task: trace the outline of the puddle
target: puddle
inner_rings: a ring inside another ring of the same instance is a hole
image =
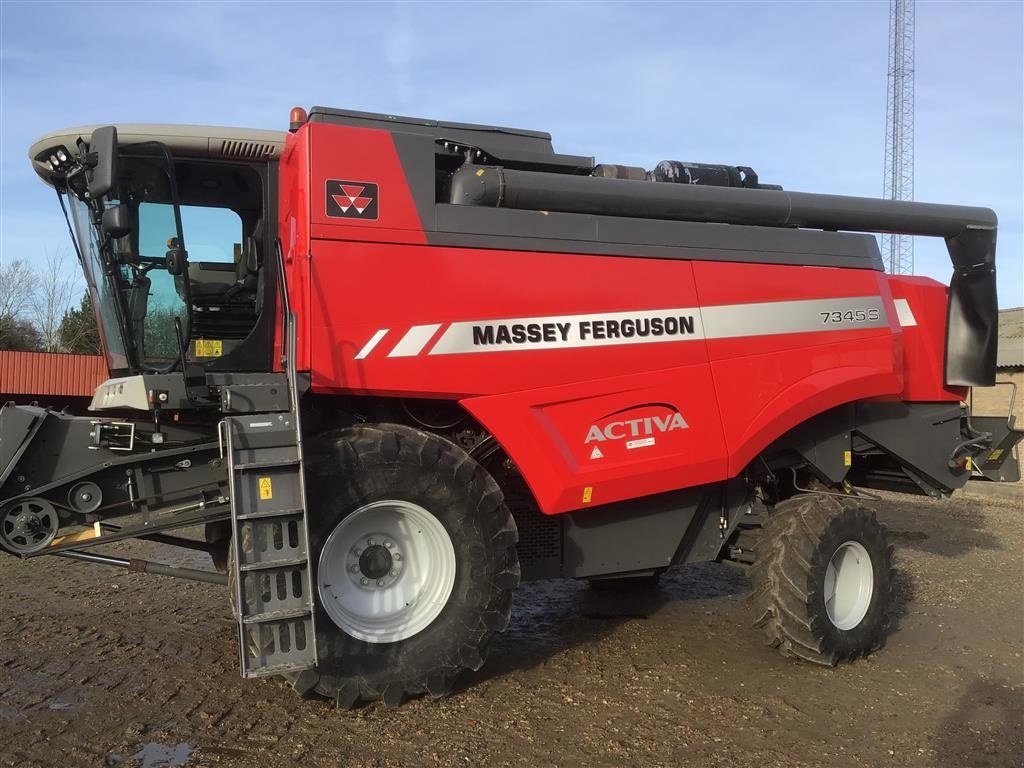
[[[127,757],[116,754],[108,754],[105,761],[107,766],[119,766],[130,761],[141,761],[137,768],[181,768],[186,765],[193,750],[191,746],[185,743],[169,746],[151,742],[143,744],[138,752]]]

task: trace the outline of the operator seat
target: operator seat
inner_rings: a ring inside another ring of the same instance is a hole
[[[260,263],[256,238],[251,236],[246,238],[242,252],[235,266],[236,282],[227,288],[223,295],[225,299],[231,300],[243,292],[247,294],[252,293],[256,290],[259,280]]]
[[[245,238],[242,251],[235,264],[234,282],[230,284],[222,283],[203,285],[204,290],[193,292],[193,330],[196,337],[230,340],[239,340],[245,338],[255,325],[262,308],[263,273],[256,235]],[[256,232],[261,227],[257,223]]]

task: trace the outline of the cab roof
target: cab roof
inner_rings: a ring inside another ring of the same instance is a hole
[[[280,131],[227,127],[163,124],[115,124],[118,134],[118,142],[121,147],[144,142],[159,141],[166,145],[175,156],[253,160],[270,160],[279,158],[284,146],[286,133]],[[62,149],[69,154],[77,154],[77,140],[81,138],[87,141],[99,124],[66,129],[46,134],[32,144],[28,153],[35,172],[48,184],[53,185],[53,174],[46,164],[49,156]]]

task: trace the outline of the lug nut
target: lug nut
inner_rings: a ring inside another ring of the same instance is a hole
[[[366,585],[369,583],[368,579],[364,577],[365,578],[361,578],[360,581],[361,585]]]
[[[356,556],[360,556],[362,553],[362,549],[358,548],[357,547],[354,551],[354,553]]]
[[[375,545],[375,540],[371,538],[370,537],[367,541],[367,543],[370,547],[371,546]]]
[[[383,579],[379,579],[376,583],[378,584],[376,585],[380,587],[384,586],[384,582],[385,583]]]
[[[350,571],[356,574],[359,570],[359,566],[356,564],[352,564],[354,565],[350,566]]]
[[[389,541],[385,541],[384,546],[389,549],[393,547],[393,543]]]
[[[395,576],[398,574],[398,570],[396,569],[392,569],[390,573],[391,573],[391,576]]]
[[[393,559],[397,561],[402,559],[402,554],[397,552],[393,554]]]

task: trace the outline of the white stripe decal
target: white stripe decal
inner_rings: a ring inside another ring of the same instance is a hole
[[[899,322],[902,327],[913,327],[917,325],[916,319],[907,299],[901,298],[894,301]]]
[[[706,338],[711,339],[887,327],[888,319],[880,296],[869,296],[803,300],[620,312],[457,322],[449,325],[430,351],[430,355],[575,348],[630,344],[676,342]],[[416,326],[431,329],[431,336],[438,326]],[[417,354],[425,344],[425,339],[412,354]]]
[[[357,360],[365,359],[390,330],[386,328],[376,331],[375,333],[358,353],[355,358]]]
[[[409,357],[418,355],[440,327],[440,323],[420,325],[410,328],[387,357]]]
[[[880,296],[850,298],[820,299],[713,306],[701,308],[707,339],[715,339],[796,333],[815,331],[847,330],[851,328],[882,327],[888,324]]]
[[[538,349],[557,349],[647,343],[670,342],[703,337],[699,313],[694,307],[623,312],[460,322],[451,324],[430,351],[430,355],[499,351],[518,351]],[[664,331],[666,323],[674,329],[670,334]],[[629,329],[625,334],[620,331],[624,325]]]

